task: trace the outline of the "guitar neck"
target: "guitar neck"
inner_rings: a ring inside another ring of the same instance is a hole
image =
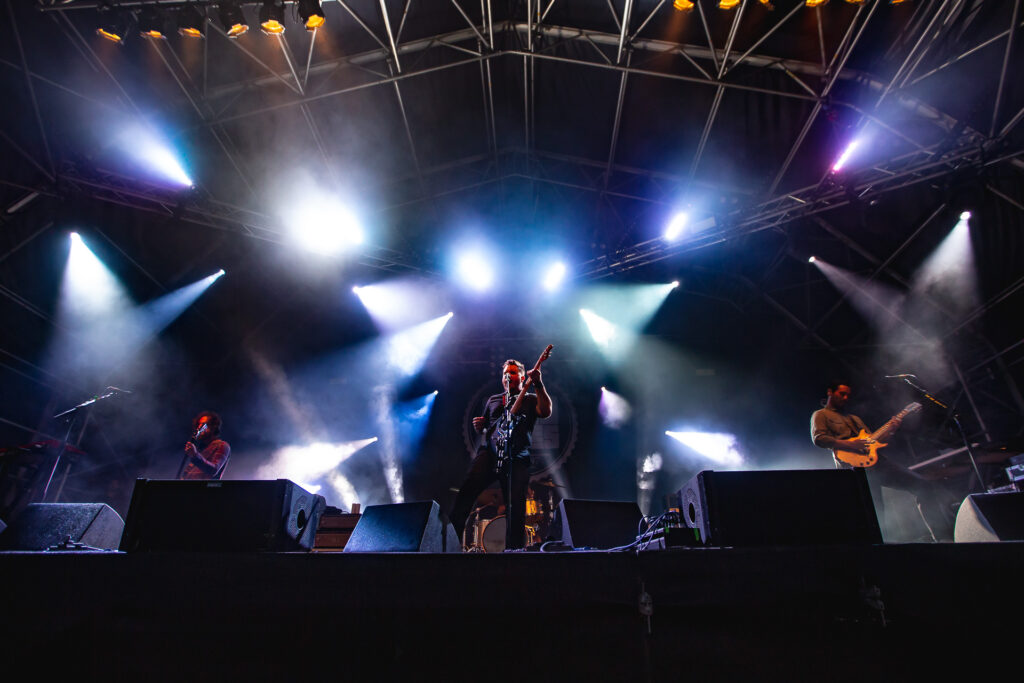
[[[908,415],[920,409],[921,405],[918,403],[912,403],[890,419],[870,436],[871,439],[878,441],[888,437],[895,427],[893,424],[895,420],[901,420]]]
[[[511,415],[517,415],[521,407],[521,403],[527,392],[527,390],[532,384],[532,378],[527,376],[513,405],[510,409]],[[531,372],[538,370],[543,362],[547,359],[553,346],[549,344],[537,361]]]

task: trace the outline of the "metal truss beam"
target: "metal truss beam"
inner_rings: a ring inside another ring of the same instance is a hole
[[[723,218],[721,229],[704,229],[692,239],[676,245],[669,245],[658,239],[648,240],[583,265],[587,277],[602,277],[606,272],[626,270],[656,262],[677,254],[702,248],[744,235],[779,227],[794,220],[837,209],[854,201],[865,201],[869,198],[941,177],[955,170],[986,167],[1001,163],[1024,153],[1024,149],[1009,152],[993,159],[988,159],[984,149],[970,142],[938,158],[925,152],[914,152],[896,157],[858,174],[843,187],[820,188],[816,185],[775,197],[759,205],[738,211]]]

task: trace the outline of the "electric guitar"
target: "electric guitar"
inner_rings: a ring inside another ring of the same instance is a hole
[[[900,420],[922,408],[920,403],[914,402],[907,405],[904,409],[894,416],[876,431],[870,434],[862,429],[859,434],[850,438],[851,440],[858,439],[866,439],[869,443],[868,452],[863,454],[833,448],[835,458],[854,467],[867,468],[874,466],[878,461],[877,450],[888,445],[882,441],[887,439],[896,429],[895,421]]]
[[[511,457],[510,449],[512,434],[516,426],[522,417],[520,413],[523,399],[527,394],[527,390],[532,383],[532,379],[527,376],[521,387],[518,395],[515,401],[511,406],[506,408],[496,425],[493,432],[496,449],[496,469],[499,470],[506,465]],[[553,346],[549,344],[542,353],[531,372],[539,369],[542,363],[550,357]]]

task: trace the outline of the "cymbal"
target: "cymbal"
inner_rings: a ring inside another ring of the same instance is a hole
[[[503,499],[500,489],[487,489],[478,496],[476,501],[478,505],[484,506],[489,505],[498,505],[502,503]]]
[[[550,480],[536,481],[530,482],[530,486],[542,486],[552,488],[568,488],[565,486],[559,485]]]

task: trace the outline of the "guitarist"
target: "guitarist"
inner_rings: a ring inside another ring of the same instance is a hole
[[[853,392],[846,382],[834,381],[827,388],[827,398],[822,408],[814,412],[811,417],[811,437],[815,446],[833,451],[833,461],[836,468],[853,468],[850,464],[844,462],[835,457],[836,450],[865,454],[869,451],[870,442],[858,435],[871,432],[859,417],[844,410]],[[877,464],[867,469],[868,479],[876,509],[884,516],[880,487],[885,487],[907,491],[916,498],[919,510],[933,540],[952,539],[951,523],[944,511],[936,492],[923,477],[879,453]],[[895,417],[892,421],[894,430],[900,426],[901,420]]]
[[[486,445],[480,446],[457,496],[449,518],[462,539],[466,521],[475,500],[496,478],[499,482],[505,499],[510,532],[506,536],[506,549],[521,549],[524,544],[527,489],[529,481],[530,453],[532,434],[537,419],[544,419],[552,415],[552,402],[544,386],[539,365],[527,373],[523,364],[515,360],[508,360],[503,364],[502,377],[503,393],[490,396],[485,403],[483,415],[472,419],[473,428],[486,436]],[[511,461],[499,468],[499,449],[497,427],[506,409],[514,405],[527,379],[536,392],[523,395],[515,424],[509,436]],[[511,467],[511,493],[509,489],[509,467]]]

